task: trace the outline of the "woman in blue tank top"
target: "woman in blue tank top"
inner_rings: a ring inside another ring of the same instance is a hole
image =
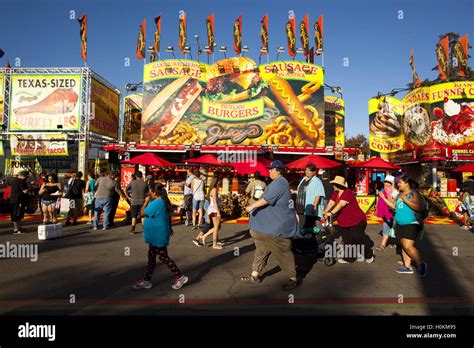
[[[418,183],[404,174],[398,178],[398,188],[400,193],[397,197],[395,202],[386,201],[387,204],[395,210],[395,232],[396,238],[400,241],[402,248],[402,255],[404,267],[397,269],[396,272],[402,274],[410,274],[414,273],[411,264],[412,259],[415,263],[417,268],[418,277],[425,277],[427,274],[427,266],[420,253],[415,246],[415,241],[422,229],[422,225],[417,219],[416,213],[424,209],[422,197],[418,191]]]

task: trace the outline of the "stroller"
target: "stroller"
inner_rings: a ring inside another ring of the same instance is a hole
[[[179,214],[181,222],[185,224],[187,226],[191,224],[192,222],[192,195],[189,199],[184,198],[183,202],[179,208]]]
[[[326,266],[331,266],[335,264],[337,260],[335,257],[326,257],[326,246],[331,245],[334,241],[336,232],[330,219],[323,222],[316,221],[315,226],[301,229],[300,233],[301,237],[292,239],[292,250],[294,254],[311,254],[316,255],[317,258],[322,260]]]

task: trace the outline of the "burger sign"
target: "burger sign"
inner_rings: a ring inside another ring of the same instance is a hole
[[[262,80],[257,66],[255,62],[249,58],[245,57],[235,57],[219,61],[209,67],[206,74],[207,86],[203,98],[203,115],[215,120],[229,122],[242,122],[257,119],[263,115],[264,111],[264,104],[263,93],[266,83]]]

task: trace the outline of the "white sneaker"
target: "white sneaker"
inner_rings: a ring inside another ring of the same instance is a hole
[[[152,283],[149,281],[140,280],[131,287],[134,289],[148,289],[152,288]]]
[[[175,283],[172,286],[172,288],[176,290],[181,288],[181,287],[189,281],[188,277],[184,275],[183,274],[180,278],[176,279]]]
[[[375,259],[375,255],[374,254],[371,258],[364,260],[369,264],[373,263]]]
[[[469,230],[471,228],[468,226],[461,226],[461,229],[465,230]]]
[[[345,264],[351,263],[350,262],[343,260],[345,259],[340,258],[336,261],[338,261],[338,263]]]

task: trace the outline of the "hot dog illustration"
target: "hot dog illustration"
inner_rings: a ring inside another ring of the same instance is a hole
[[[202,91],[202,87],[197,80],[186,77],[181,77],[168,85],[159,93],[155,96],[145,109],[142,116],[143,134],[143,139],[151,139],[158,136],[165,137],[169,135],[177,125],[182,118],[184,114],[190,107]]]

